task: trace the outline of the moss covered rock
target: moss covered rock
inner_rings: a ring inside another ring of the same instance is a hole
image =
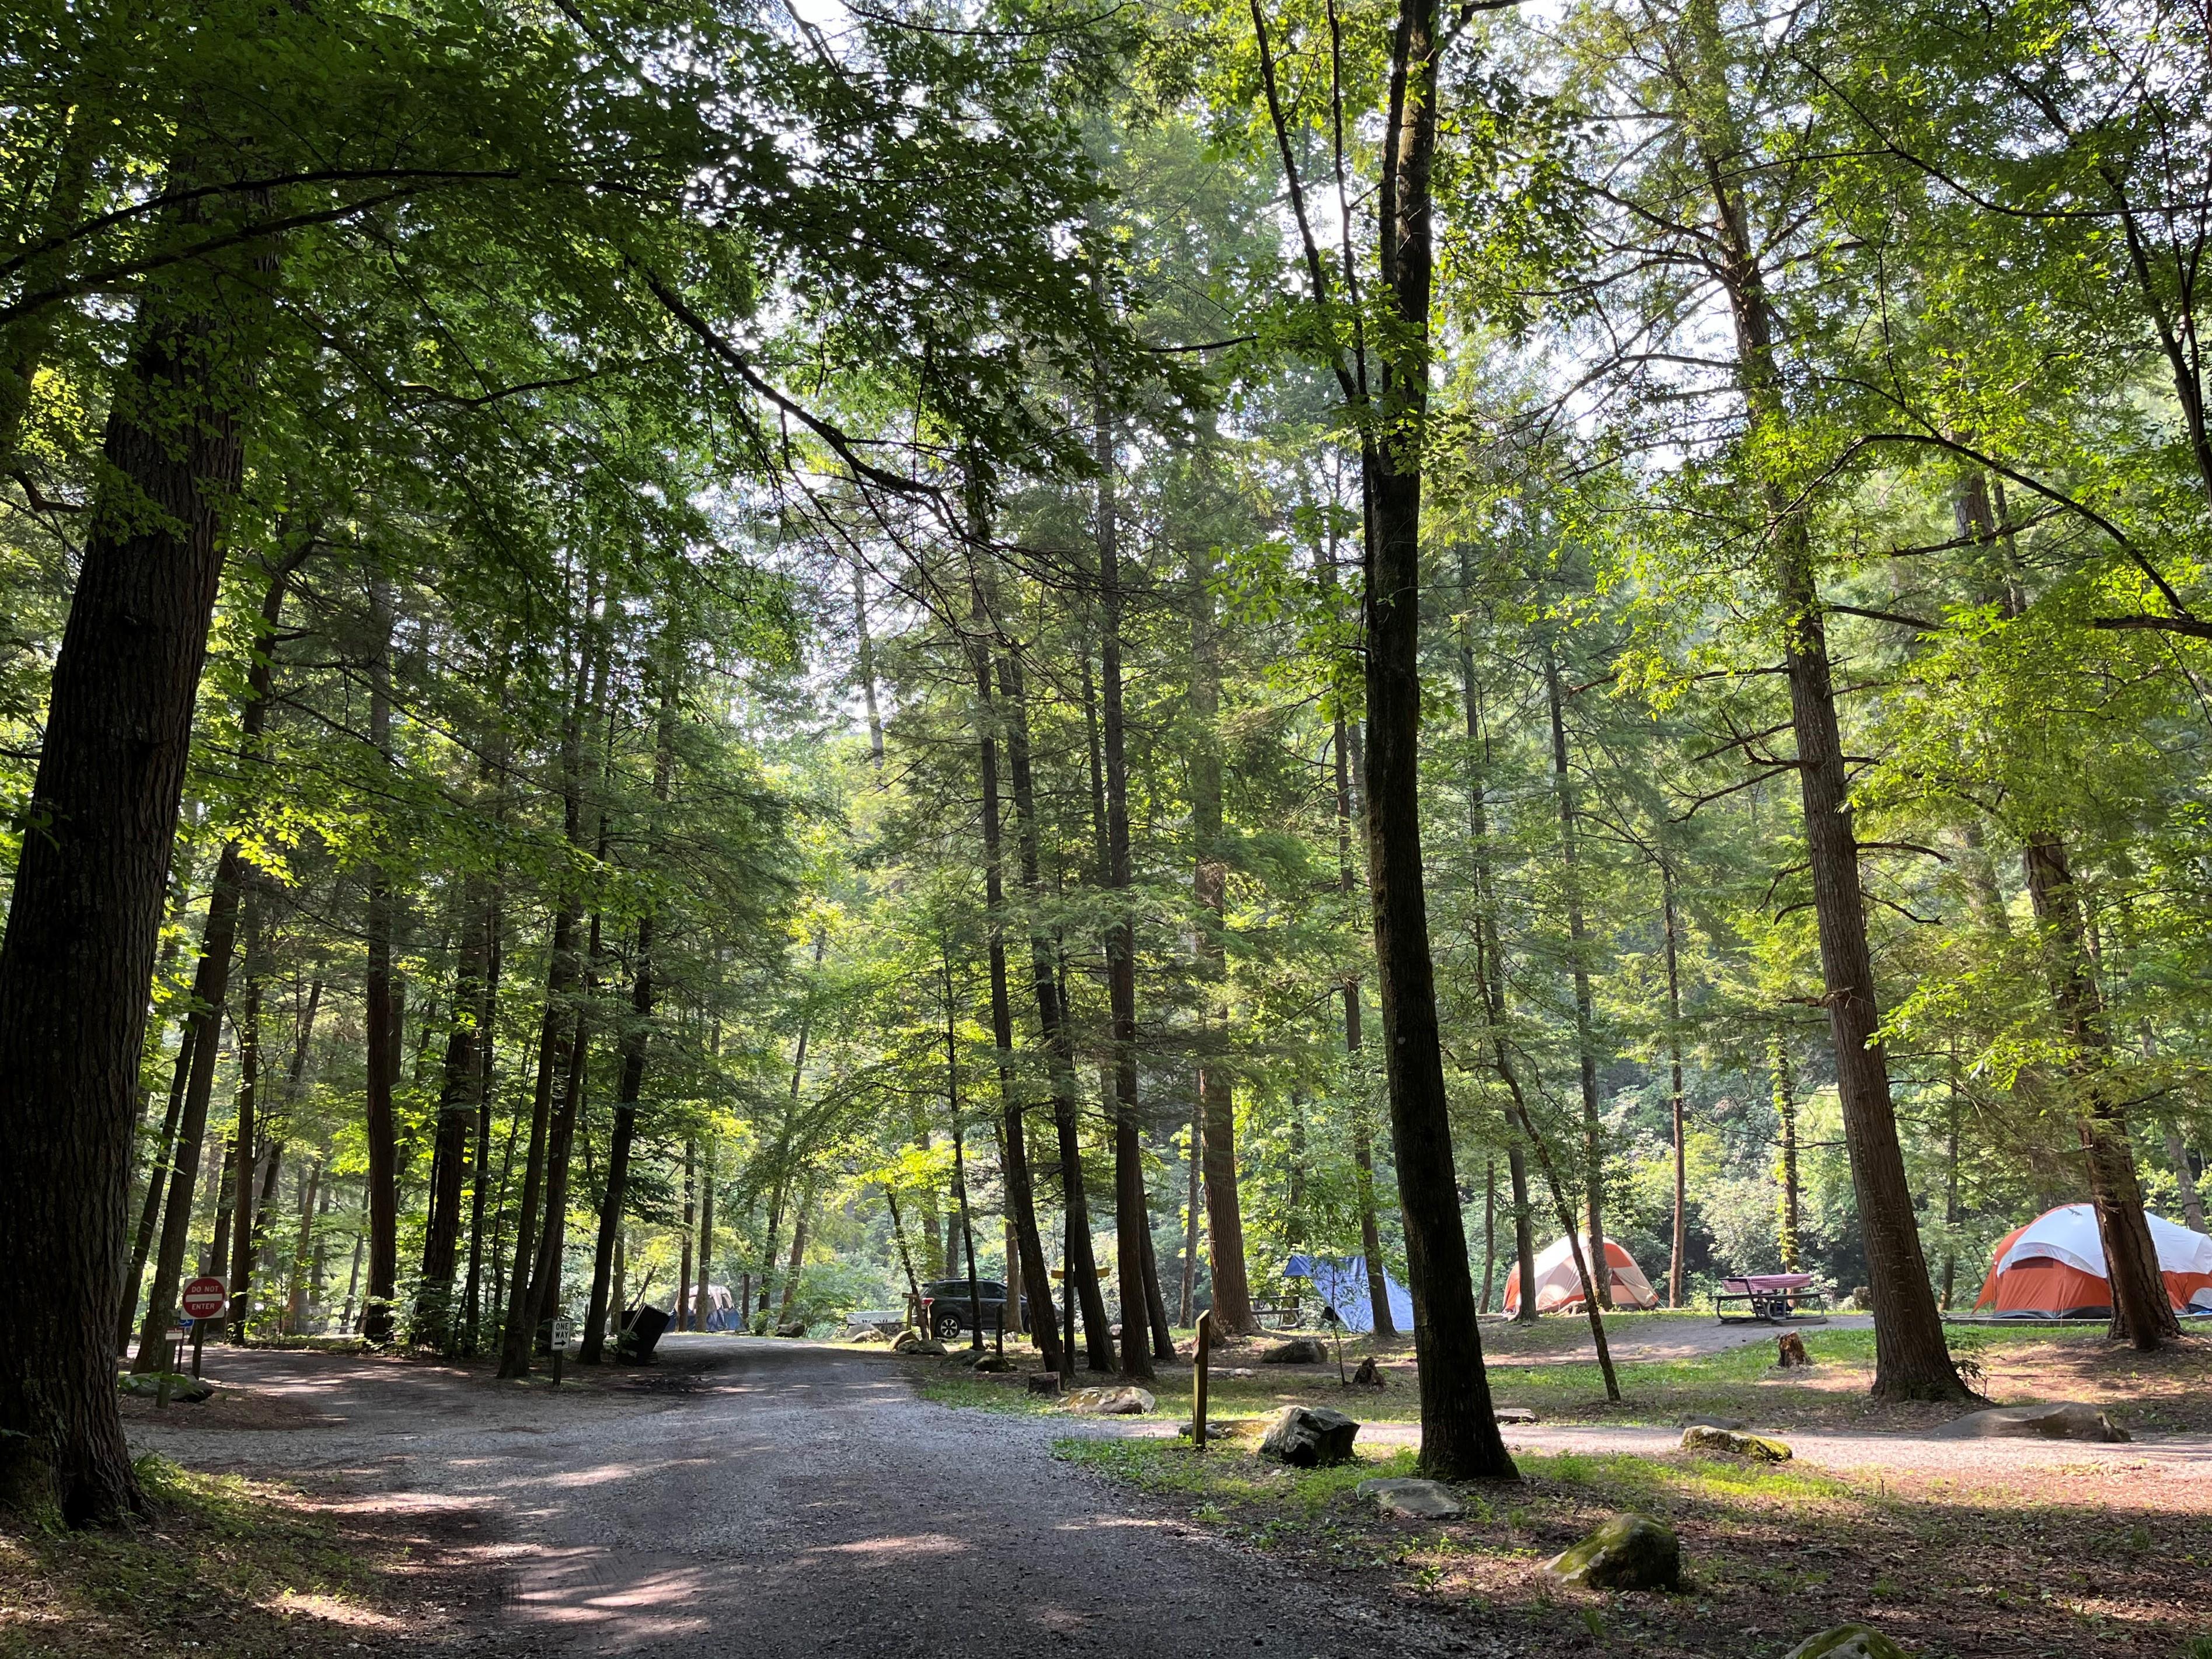
[[[1610,1519],[1587,1537],[1545,1564],[1545,1571],[1562,1582],[1602,1589],[1680,1589],[1680,1543],[1672,1529],[1650,1516],[1628,1513]]]
[[[1680,1444],[1687,1450],[1723,1453],[1768,1462],[1789,1462],[1793,1455],[1790,1446],[1781,1440],[1717,1426],[1692,1425],[1685,1430]]]
[[[1893,1640],[1865,1625],[1853,1624],[1838,1626],[1810,1637],[1790,1650],[1785,1659],[1911,1659],[1907,1653]]]

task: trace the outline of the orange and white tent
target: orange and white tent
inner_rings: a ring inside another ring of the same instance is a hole
[[[1583,1299],[1569,1237],[1563,1236],[1536,1255],[1532,1265],[1537,1290],[1535,1305],[1539,1314],[1581,1308]],[[1604,1248],[1612,1277],[1612,1297],[1614,1307],[1653,1308],[1659,1304],[1656,1292],[1632,1257],[1618,1241],[1607,1237]],[[1521,1302],[1520,1273],[1516,1265],[1509,1276],[1504,1308],[1510,1314],[1518,1310]],[[1582,1239],[1585,1260],[1589,1257],[1589,1240]]]
[[[2007,1235],[1995,1248],[1990,1268],[1975,1305],[2002,1318],[2110,1317],[2112,1305],[2104,1248],[2094,1207],[2085,1203],[2059,1206]],[[2146,1217],[2168,1294],[2177,1312],[2212,1313],[2212,1239],[2150,1213]]]

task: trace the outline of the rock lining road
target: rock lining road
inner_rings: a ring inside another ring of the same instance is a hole
[[[1050,1455],[1051,1442],[1089,1425],[953,1409],[916,1400],[901,1364],[881,1353],[774,1340],[672,1336],[644,1390],[502,1386],[454,1370],[299,1352],[209,1351],[208,1375],[264,1393],[302,1425],[268,1430],[194,1428],[180,1407],[169,1423],[134,1422],[134,1449],[155,1449],[199,1469],[276,1475],[382,1508],[468,1504],[487,1512],[500,1543],[483,1556],[507,1588],[482,1630],[457,1633],[467,1652],[517,1656],[620,1655],[636,1659],[790,1659],[831,1654],[918,1659],[986,1650],[1072,1655],[1167,1651],[1186,1659],[1352,1659],[1352,1656],[1507,1654],[1474,1627],[1318,1588],[1261,1557],[1164,1518]]]

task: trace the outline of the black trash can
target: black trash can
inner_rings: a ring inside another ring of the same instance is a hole
[[[642,1364],[649,1361],[659,1340],[672,1321],[670,1312],[644,1304],[626,1316],[617,1343],[618,1356],[623,1360]]]

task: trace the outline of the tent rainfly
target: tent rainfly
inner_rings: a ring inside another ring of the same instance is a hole
[[[1582,1308],[1583,1298],[1568,1237],[1563,1236],[1535,1256],[1533,1265],[1537,1291],[1535,1306],[1539,1314]],[[1612,1276],[1612,1297],[1615,1308],[1651,1309],[1658,1306],[1658,1297],[1650,1281],[1623,1245],[1609,1237],[1605,1242],[1605,1252]],[[1504,1307],[1508,1314],[1517,1312],[1521,1304],[1520,1273],[1517,1266],[1510,1273]],[[1585,1260],[1589,1256],[1588,1237],[1583,1240]]]
[[[2004,1237],[1994,1249],[1990,1270],[1975,1304],[1976,1311],[1988,1310],[1999,1318],[2110,1318],[2112,1302],[2104,1246],[2093,1206],[2083,1202],[2055,1208]],[[2179,1313],[2212,1316],[2212,1239],[2148,1212],[2146,1217],[2170,1300]]]
[[[1300,1254],[1291,1255],[1285,1267],[1285,1279],[1310,1280],[1323,1304],[1334,1309],[1346,1332],[1364,1333],[1374,1328],[1372,1304],[1364,1255],[1335,1258]],[[1414,1321],[1410,1291],[1386,1273],[1384,1278],[1393,1322],[1400,1334],[1411,1333]]]

